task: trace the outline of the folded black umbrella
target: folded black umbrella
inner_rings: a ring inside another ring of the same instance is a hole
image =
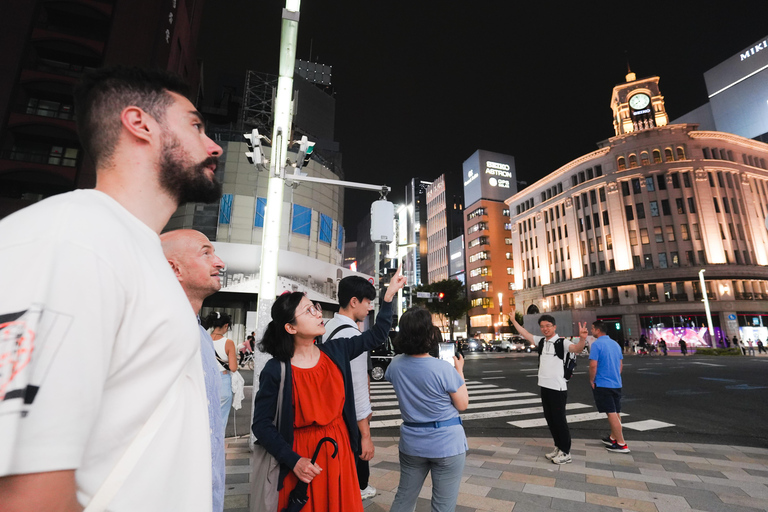
[[[282,512],[300,512],[308,500],[307,489],[308,491],[308,484],[299,480],[297,484],[290,494],[287,507],[282,510]],[[330,457],[335,458],[338,452],[338,446],[336,441],[332,438],[328,437],[323,437],[318,443],[315,451],[311,460],[312,465],[315,463],[321,447],[325,442],[329,442],[333,444],[334,448],[334,452]]]

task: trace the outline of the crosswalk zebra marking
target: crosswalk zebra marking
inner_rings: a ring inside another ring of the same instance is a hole
[[[537,418],[508,421],[509,425],[521,428],[546,427],[546,421],[543,417],[543,410],[541,406],[510,408],[509,407],[530,405],[541,402],[537,394],[491,384],[483,384],[481,380],[466,381],[471,401],[466,412],[460,414],[463,421],[522,416],[539,415]],[[374,419],[370,424],[371,428],[399,427],[402,423],[402,418],[390,418],[400,415],[399,403],[390,382],[373,382],[371,384]],[[675,425],[651,419],[632,422],[623,424],[627,428],[643,431],[670,427]],[[568,423],[572,423],[605,420],[605,413],[585,412],[567,416]],[[566,410],[594,409],[594,405],[579,403],[566,404]],[[508,407],[500,410],[482,410],[499,407]],[[534,373],[526,377],[537,377]],[[621,416],[628,416],[625,412]]]
[[[573,423],[598,420],[605,420],[606,418],[605,413],[594,412],[592,413],[585,413],[565,416],[569,424]],[[542,427],[547,425],[545,418],[538,418],[534,419],[506,422],[511,425],[520,428],[529,428]],[[624,413],[620,413],[621,416],[628,416]]]
[[[504,376],[495,376],[491,377],[484,377],[484,380],[504,379],[507,378]]]

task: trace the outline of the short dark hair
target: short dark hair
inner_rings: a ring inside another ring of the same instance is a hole
[[[203,322],[201,322],[205,328],[214,328],[221,327],[227,324],[231,324],[231,319],[230,315],[216,311],[213,311],[207,315]]]
[[[541,322],[542,322],[546,321],[551,323],[552,325],[556,326],[556,322],[554,317],[550,315],[543,315],[538,319],[538,323],[540,326]]]
[[[347,308],[352,298],[356,298],[361,302],[366,298],[372,301],[376,298],[376,291],[373,285],[365,278],[358,276],[347,276],[340,281],[338,287],[338,298],[340,308]]]
[[[294,343],[293,336],[287,332],[284,327],[286,323],[294,323],[296,311],[301,301],[306,296],[301,292],[293,292],[291,293],[285,293],[277,298],[271,309],[271,316],[272,320],[268,324],[263,337],[258,345],[259,351],[268,353],[278,360],[288,363],[293,356],[294,352]]]
[[[414,307],[407,310],[402,316],[399,321],[399,330],[398,334],[393,342],[396,350],[404,354],[413,355],[428,353],[437,346],[441,339],[439,335],[439,329],[435,329],[432,319],[431,313],[425,309],[418,307]]]
[[[607,323],[601,320],[597,320],[592,323],[592,326],[600,331],[605,334],[607,334],[608,330]]]
[[[165,112],[174,100],[168,92],[173,92],[188,98],[190,94],[189,85],[176,75],[162,70],[150,70],[133,67],[115,66],[86,72],[74,90],[74,102],[77,119],[77,126],[81,144],[97,166],[105,164],[113,155],[121,129],[120,113],[127,107],[136,106],[149,114],[161,125],[164,121]]]

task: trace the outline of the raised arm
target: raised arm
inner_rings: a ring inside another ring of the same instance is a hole
[[[516,309],[513,304],[510,308],[510,319],[513,325],[520,335],[524,338],[531,343],[535,343],[534,336],[529,332],[525,329],[517,322],[515,317]]]
[[[342,350],[346,351],[350,360],[353,359],[364,352],[385,343],[388,334],[391,327],[392,320],[393,306],[392,301],[399,290],[402,289],[406,281],[405,277],[401,275],[401,268],[398,268],[396,272],[392,277],[383,298],[382,304],[373,327],[369,330],[357,336],[352,337],[353,343],[348,343],[348,338],[335,338],[325,344],[329,350]]]
[[[587,323],[579,322],[579,333],[580,341],[577,343],[569,345],[569,351],[573,353],[578,353],[582,352],[586,344],[586,340],[588,332],[587,329]]]

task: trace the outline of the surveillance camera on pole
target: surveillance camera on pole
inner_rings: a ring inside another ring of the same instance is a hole
[[[302,168],[308,164],[316,143],[308,140],[307,136],[302,136],[299,142],[299,152],[297,157],[296,166],[298,169]]]
[[[250,134],[244,134],[245,139],[247,139],[248,150],[245,154],[249,162],[255,166],[262,164],[264,160],[261,144],[261,137],[257,129],[253,129]]]

